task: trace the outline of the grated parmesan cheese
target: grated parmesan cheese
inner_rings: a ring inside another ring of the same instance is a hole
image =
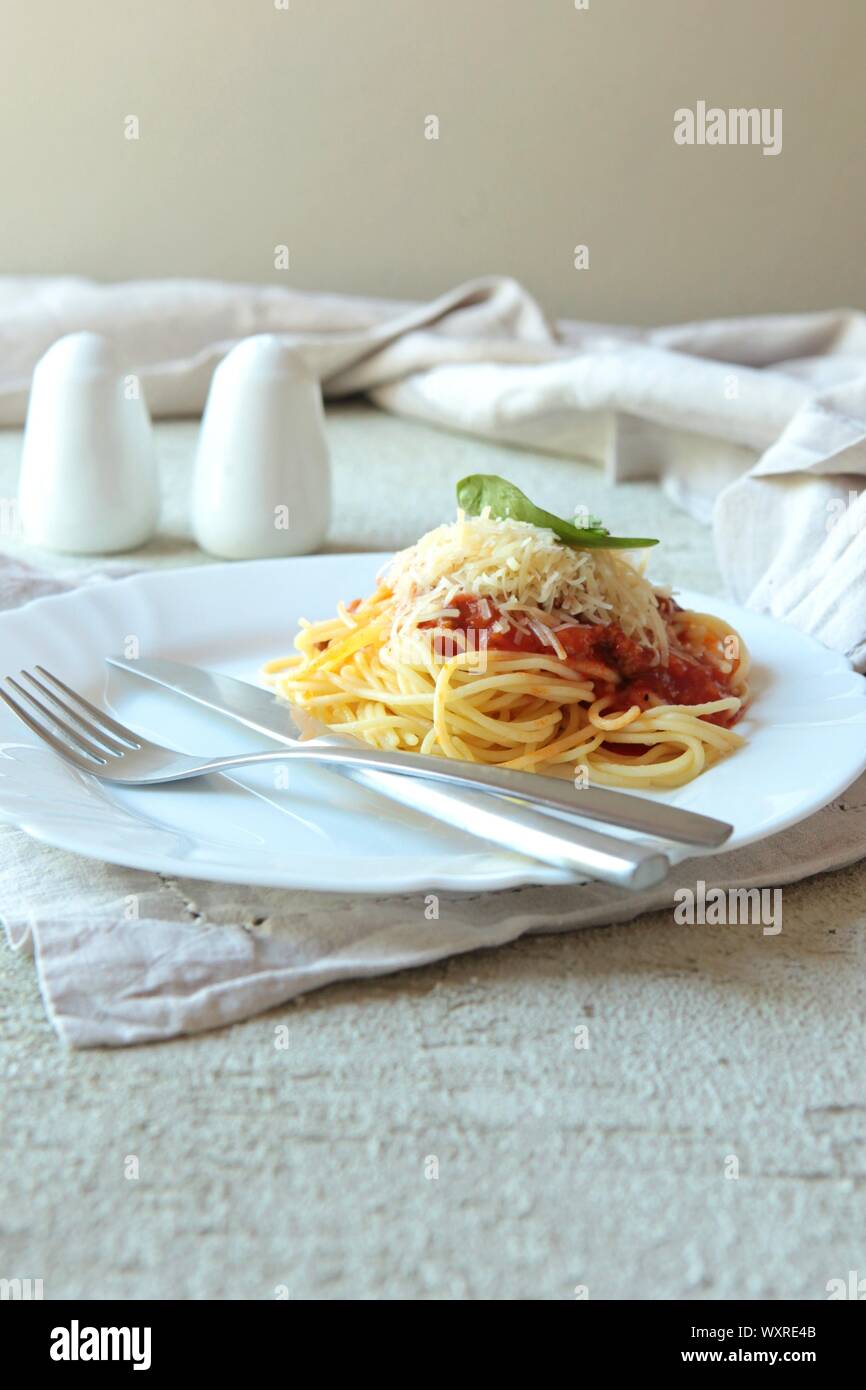
[[[628,554],[617,550],[580,550],[561,543],[552,530],[513,519],[494,519],[487,508],[479,517],[467,517],[459,511],[457,521],[434,529],[409,548],[396,555],[383,577],[396,602],[395,636],[445,616],[459,593],[492,600],[510,627],[533,631],[558,653],[563,651],[555,631],[577,623],[618,624],[630,638],[655,651],[663,662],[668,654],[667,630],[658,607],[658,594]]]

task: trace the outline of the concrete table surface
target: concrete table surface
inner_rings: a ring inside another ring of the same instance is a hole
[[[866,1099],[862,1055],[866,863],[785,888],[783,932],[766,938],[754,926],[680,927],[663,911],[627,925],[535,938],[385,979],[335,986],[239,1026],[192,1039],[116,1052],[65,1053],[45,1020],[32,962],[0,948],[0,1278],[43,1278],[45,1298],[573,1298],[583,1288],[590,1298],[826,1298],[826,1281],[866,1269]],[[713,593],[719,584],[707,531],[676,512],[652,483],[607,488],[599,469],[439,433],[352,403],[328,412],[336,494],[329,550],[385,549],[405,544],[451,512],[454,480],[471,471],[501,472],[561,512],[584,501],[611,525],[661,537],[653,575]],[[205,563],[189,541],[186,507],[194,422],[158,426],[166,500],[160,540],[124,560],[131,565]],[[0,498],[14,497],[20,434],[0,433]],[[83,562],[33,552],[8,533],[1,547],[59,571],[80,568]],[[275,1048],[275,1026],[288,1024],[289,1048]],[[588,1048],[575,1048],[577,1026],[587,1025]]]

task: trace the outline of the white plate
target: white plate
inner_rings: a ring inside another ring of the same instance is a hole
[[[292,767],[286,789],[275,785],[275,767],[141,790],[108,787],[65,766],[23,729],[4,706],[0,710],[0,814],[49,844],[108,861],[169,874],[268,886],[384,893],[442,889],[487,890],[524,884],[575,882],[567,873],[500,851],[385,801],[325,770]],[[186,751],[214,754],[261,746],[261,740],[178,698],[108,670],[103,658],[137,643],[140,655],[171,657],[253,680],[263,660],[290,650],[298,618],[331,615],[337,602],[367,593],[386,555],[311,557],[148,573],[44,599],[0,616],[1,675],[40,662],[97,701],[106,693],[119,715],[145,733]],[[686,592],[679,597],[686,606],[717,612],[738,627],[753,653],[753,708],[741,726],[748,746],[684,788],[655,796],[733,822],[736,831],[725,848],[733,849],[781,830],[830,802],[866,768],[866,683],[846,661],[800,633],[726,603]],[[688,858],[689,850],[673,849],[673,860]]]

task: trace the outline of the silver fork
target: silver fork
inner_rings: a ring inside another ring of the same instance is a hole
[[[731,826],[694,813],[600,788],[572,789],[568,783],[536,774],[413,754],[392,753],[362,745],[301,741],[265,751],[209,758],[183,754],[146,739],[103,711],[46,669],[37,665],[38,676],[24,670],[20,674],[31,690],[7,675],[6,682],[14,694],[0,688],[0,697],[32,732],[75,768],[108,782],[139,786],[156,785],[254,765],[297,761],[324,762],[350,773],[360,768],[459,787],[467,792],[466,811],[459,823],[468,831],[548,862],[631,888],[641,888],[662,880],[669,866],[665,856],[644,846],[600,833],[579,823],[586,805],[589,817],[659,837],[708,846],[720,845],[730,833]],[[442,818],[455,825],[453,795]],[[430,812],[437,816],[436,798],[444,795],[432,786]],[[535,806],[553,813],[557,819],[535,812]]]

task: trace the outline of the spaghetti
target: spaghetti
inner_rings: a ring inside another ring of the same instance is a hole
[[[331,728],[381,748],[422,752],[575,778],[598,784],[639,789],[678,787],[743,743],[732,727],[747,702],[748,653],[735,631],[715,616],[682,610],[668,593],[650,585],[640,566],[613,549],[581,550],[562,544],[551,531],[520,520],[492,518],[486,511],[435,530],[395,558],[371,597],[338,606],[336,616],[313,624],[303,620],[294,655],[268,662],[262,676],[279,695]]]

